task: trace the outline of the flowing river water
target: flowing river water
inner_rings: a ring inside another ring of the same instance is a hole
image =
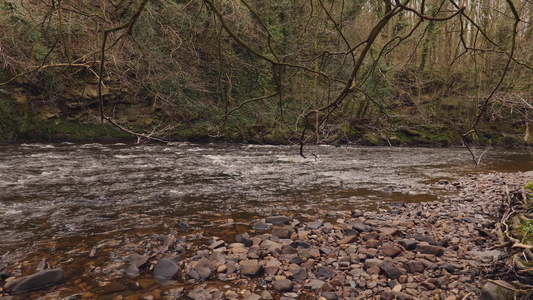
[[[180,143],[161,145],[109,144],[82,144],[62,143],[56,144],[0,145],[0,255],[4,263],[12,263],[33,256],[41,257],[66,256],[76,249],[88,250],[101,239],[141,233],[148,234],[167,232],[182,223],[216,234],[220,223],[232,218],[237,224],[248,224],[250,220],[279,212],[304,216],[322,211],[361,209],[374,209],[392,202],[430,201],[454,195],[431,184],[443,180],[453,180],[459,176],[493,171],[510,172],[533,170],[533,157],[528,150],[492,150],[484,158],[482,165],[476,167],[466,149],[446,148],[335,147],[327,146],[308,147],[311,153],[307,159],[300,157],[296,146],[271,146]]]

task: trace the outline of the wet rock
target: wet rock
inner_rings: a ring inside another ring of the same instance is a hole
[[[254,277],[261,275],[263,271],[263,265],[258,264],[256,265],[246,265],[241,267],[241,274],[245,276]]]
[[[474,224],[478,223],[478,220],[476,218],[472,217],[463,217],[463,221],[467,222],[468,223],[474,223]]]
[[[225,242],[223,240],[220,240],[216,241],[212,243],[208,246],[208,248],[213,250],[221,247],[225,246]]]
[[[322,297],[326,299],[327,300],[335,300],[339,299],[338,295],[334,292],[330,291],[331,292],[324,292],[322,293]]]
[[[0,280],[4,280],[9,277],[11,276],[10,272],[6,269],[4,265],[0,264]]]
[[[445,248],[449,246],[449,240],[447,239],[444,239],[440,240],[437,244],[437,246],[443,247]]]
[[[297,254],[298,252],[298,250],[289,245],[284,245],[286,246],[283,246],[281,254]]]
[[[195,270],[197,273],[199,277],[199,279],[204,280],[208,279],[212,275],[212,271],[210,268],[202,267],[198,267],[200,268],[195,268]]]
[[[385,292],[380,293],[379,296],[380,294],[380,299],[383,300],[392,300],[396,298],[396,297],[395,293],[391,292],[383,291]]]
[[[437,256],[441,256],[445,253],[444,252],[443,248],[439,246],[435,246],[431,245],[426,242],[421,242],[423,243],[418,244],[416,248],[416,250],[422,253],[427,254],[431,254]]]
[[[304,285],[304,289],[310,290],[314,292],[320,290],[325,283],[324,281],[316,279],[313,279]]]
[[[436,288],[435,284],[425,281],[427,282],[423,282],[422,285],[424,287],[428,290],[434,290]]]
[[[399,300],[409,300],[413,299],[413,297],[405,293],[401,292],[400,293],[396,293],[396,299]]]
[[[278,226],[282,225],[286,225],[290,224],[290,220],[288,217],[284,216],[271,216],[266,218],[266,223],[269,223],[273,225],[278,225]]]
[[[171,279],[178,271],[178,266],[172,261],[164,258],[159,260],[157,264],[155,265],[153,273],[154,273],[154,277],[160,279]]]
[[[308,255],[314,258],[316,258],[320,257],[320,251],[318,249],[314,248],[308,251]]]
[[[354,235],[350,236],[348,236],[336,242],[340,245],[344,244],[348,244],[353,243],[358,241],[358,237]]]
[[[406,288],[405,291],[410,295],[414,296],[418,296],[419,293],[418,293],[416,289],[410,288]]]
[[[215,265],[209,259],[204,257],[197,261],[196,266],[195,264],[194,269],[205,268],[211,269],[211,270],[215,268]]]
[[[262,293],[261,291],[261,299],[265,300],[269,300],[273,299],[272,295],[267,291],[265,289]]]
[[[368,233],[363,235],[363,239],[364,241],[373,240],[379,240],[379,234],[378,234],[374,232],[370,232],[372,233]]]
[[[308,229],[313,230],[315,230],[319,228],[323,225],[323,221],[321,220],[318,220],[311,222],[307,224]]]
[[[130,278],[135,278],[139,276],[140,272],[136,265],[135,264],[131,264],[124,272],[125,275]]]
[[[380,266],[380,268],[384,275],[391,279],[397,279],[403,274],[399,268],[395,267],[393,263],[389,261],[384,261]]]
[[[247,248],[243,246],[242,247],[236,246],[238,247],[232,247],[230,250],[231,253],[236,254],[242,254],[247,253],[249,252],[249,248]]]
[[[134,265],[138,268],[144,267],[147,262],[149,257],[146,255],[142,255],[135,253],[131,254],[128,259],[130,263]]]
[[[215,251],[210,255],[208,259],[212,262],[217,262],[221,264],[225,264],[226,263],[226,259],[225,255],[217,251]]]
[[[330,247],[323,246],[319,248],[320,252],[324,253],[324,254],[328,255],[334,252],[334,249]]]
[[[376,248],[380,246],[381,245],[381,241],[374,239],[370,239],[365,242],[365,246],[368,248]]]
[[[271,224],[267,224],[263,222],[259,221],[260,222],[255,223],[253,227],[254,230],[259,231],[269,231],[271,228]]]
[[[237,243],[241,243],[246,247],[250,247],[253,243],[252,239],[251,239],[249,234],[247,233],[241,233],[243,234],[238,234],[235,239]]]
[[[348,229],[342,229],[342,233],[346,236],[355,236],[359,234],[359,232],[353,229],[346,228]]]
[[[379,227],[379,232],[385,235],[390,236],[395,236],[400,234],[400,231],[398,229],[390,227],[381,227],[380,229]]]
[[[333,291],[336,289],[328,282],[327,282],[322,286],[321,290],[324,291]]]
[[[376,249],[381,242],[379,240],[378,243],[375,247],[367,249],[366,253],[366,257],[369,258],[373,258],[377,256],[378,252],[378,250]],[[376,241],[374,240],[369,240],[372,241]],[[367,242],[369,242],[368,240]]]
[[[299,281],[303,281],[307,279],[307,272],[305,268],[299,268],[297,271],[293,272],[293,280]]]
[[[169,250],[174,244],[176,240],[175,236],[171,234],[164,236],[163,244],[157,249],[161,252],[165,252]]]
[[[292,257],[289,261],[289,263],[294,264],[301,265],[304,261],[302,257],[300,256],[294,256],[296,257]]]
[[[369,226],[361,222],[353,224],[352,228],[357,231],[360,232],[368,232],[372,230],[373,229]]]
[[[4,286],[4,289],[9,290],[15,294],[25,293],[31,291],[38,290],[48,286],[55,285],[61,282],[63,278],[63,273],[62,269],[50,269],[31,275],[22,277],[9,282]]]
[[[226,265],[222,265],[218,267],[216,271],[218,273],[223,273],[227,271],[227,267]]]
[[[179,220],[177,224],[177,226],[180,231],[187,232],[191,231],[191,228],[185,221]]]
[[[399,244],[400,245],[407,250],[412,251],[410,250],[415,250],[418,243],[416,240],[412,239],[403,239],[398,242]]]
[[[408,264],[408,269],[410,273],[423,273],[425,269],[425,267],[423,263],[420,261],[417,260],[413,261],[409,261]]]
[[[436,263],[423,258],[422,258],[418,261],[422,262],[422,263],[426,269],[432,270],[436,270],[438,268],[438,264]]]
[[[449,281],[448,277],[444,276],[441,277],[437,278],[436,278],[434,282],[436,286],[442,289],[447,289],[447,284],[448,286]]]
[[[264,273],[265,273],[270,276],[274,276],[278,272],[279,268],[278,266],[268,266],[268,265],[264,267]]]
[[[250,239],[250,235],[249,234],[245,232],[245,233],[238,234],[235,238],[235,241],[238,243],[242,243],[244,239],[245,240],[249,240]]]
[[[436,244],[434,238],[430,236],[426,235],[419,234],[416,234],[408,236],[408,238],[412,238],[416,240],[421,242],[425,242],[431,245],[435,245]]]
[[[452,274],[455,273],[456,269],[456,265],[448,263],[444,263],[440,266],[448,272]]]
[[[336,272],[324,266],[319,266],[317,269],[315,274],[318,279],[325,280],[329,279],[335,275],[336,275]]]
[[[188,293],[187,296],[189,299],[198,300],[211,300],[212,298],[210,294],[205,290],[202,288],[197,288]]]
[[[200,280],[200,276],[199,275],[196,271],[197,270],[191,269],[187,274],[187,276],[195,280]]]
[[[290,246],[297,249],[300,248],[307,249],[311,248],[311,246],[308,242],[300,240],[296,240],[290,244]]]
[[[482,261],[487,263],[498,259],[502,254],[502,252],[498,250],[491,250],[489,251],[469,251],[468,254]]]
[[[89,258],[97,258],[98,256],[98,249],[95,247],[91,249],[91,252],[89,252]]]
[[[364,265],[365,269],[368,269],[374,267],[379,267],[383,262],[382,260],[378,259],[367,259],[366,261],[365,259]]]
[[[380,268],[376,266],[377,267],[373,267],[369,268],[366,270],[368,274],[372,276],[373,275],[377,275],[381,272]]]
[[[293,231],[292,228],[286,227],[274,227],[272,230],[272,235],[282,239],[286,239],[291,237]]]
[[[363,216],[363,212],[359,210],[355,210],[351,211],[351,217],[353,218],[357,218]]]
[[[262,299],[260,295],[256,294],[252,294],[248,296],[244,299],[247,300],[260,300]]]
[[[291,291],[293,286],[293,284],[291,280],[285,279],[281,279],[274,281],[272,285],[275,290],[280,291]]]
[[[398,247],[387,244],[382,245],[382,249],[383,255],[391,257],[395,257],[401,254],[402,250],[399,248]]]

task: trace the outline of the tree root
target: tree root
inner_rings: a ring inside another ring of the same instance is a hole
[[[524,189],[518,186],[513,186],[513,191],[510,193],[509,186],[505,185],[504,196],[504,204],[505,210],[500,220],[495,226],[495,231],[499,243],[489,248],[492,250],[498,248],[506,248],[509,253],[513,253],[508,263],[514,271],[508,274],[514,273],[514,278],[513,285],[518,288],[515,291],[515,299],[531,299],[526,295],[533,295],[533,287],[527,284],[533,282],[533,245],[530,244],[533,236],[533,214],[529,213],[533,205],[533,200],[525,193]],[[489,280],[495,284],[499,282]],[[508,282],[513,280],[509,277]]]

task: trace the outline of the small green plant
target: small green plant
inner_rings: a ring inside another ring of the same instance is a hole
[[[531,221],[524,222],[519,230],[520,237],[523,242],[532,241],[533,241],[533,220],[529,220]]]
[[[531,191],[533,191],[533,181],[529,181],[525,186],[525,189]]]

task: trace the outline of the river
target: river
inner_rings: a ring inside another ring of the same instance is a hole
[[[276,213],[304,215],[326,210],[374,209],[386,205],[392,201],[429,201],[454,196],[430,184],[445,179],[452,180],[462,175],[494,171],[512,172],[533,170],[533,158],[528,150],[491,150],[478,168],[474,165],[467,150],[458,148],[412,148],[315,146],[306,149],[310,152],[307,159],[300,157],[296,146],[272,146],[180,143],[162,145],[110,144],[82,144],[63,143],[57,144],[0,145],[0,253],[7,264],[47,250],[49,255],[54,251],[67,251],[81,241],[89,245],[104,237],[126,235],[135,232],[153,233],[171,228],[180,220],[192,227],[216,231],[217,222],[233,218],[237,223]]]

